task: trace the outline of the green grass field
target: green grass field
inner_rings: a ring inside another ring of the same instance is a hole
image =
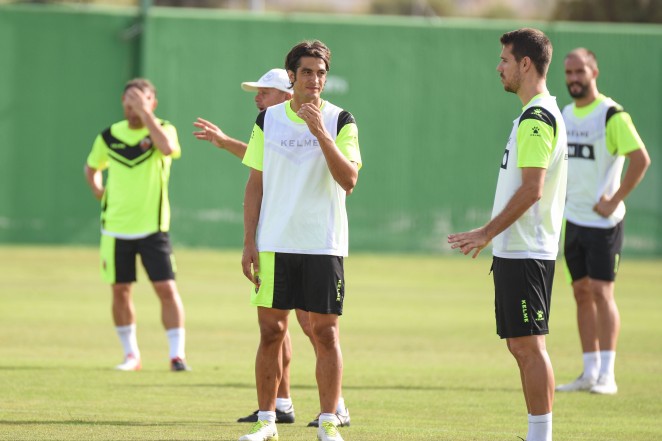
[[[98,277],[96,248],[0,247],[0,440],[237,440],[249,427],[234,420],[256,409],[253,365],[258,339],[255,309],[248,304],[248,283],[240,272],[240,251],[176,250],[179,270],[178,281],[187,311],[187,356],[194,371],[187,373],[168,372],[167,343],[159,322],[158,302],[142,272],[135,290],[143,370],[135,373],[116,372],[112,368],[123,356],[111,322],[109,289]],[[346,441],[407,440],[515,440],[526,435],[526,414],[515,362],[494,332],[492,280],[488,273],[490,260],[422,255],[355,255],[346,260],[347,296],[341,326],[345,362],[344,395],[352,417],[352,426],[341,431]],[[616,368],[620,391],[618,395],[557,394],[554,409],[555,440],[662,440],[662,355],[660,339],[662,332],[662,261],[624,259],[616,290],[622,317],[622,330]],[[293,343],[292,392],[297,418],[296,424],[279,426],[281,440],[315,440],[315,430],[305,426],[318,412],[313,351],[292,315],[291,327]],[[557,270],[548,347],[559,383],[573,379],[582,368],[571,290]]]

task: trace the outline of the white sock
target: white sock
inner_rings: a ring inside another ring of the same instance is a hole
[[[552,412],[542,415],[528,415],[528,431],[526,439],[528,441],[552,441]]]
[[[597,380],[598,376],[600,372],[601,364],[601,358],[599,352],[595,351],[596,352],[587,352],[583,353],[583,360],[584,366],[583,377],[592,379]]]
[[[185,359],[185,328],[173,328],[166,331],[167,336],[169,343],[169,355],[171,359],[178,358]]]
[[[608,376],[612,378],[614,377],[614,371],[616,351],[600,351],[600,357],[601,361],[600,370],[600,376]]]
[[[337,405],[336,412],[339,414],[343,414],[343,415],[347,413],[347,408],[346,410],[345,402],[343,397],[340,397]]]
[[[132,325],[120,326],[116,326],[116,331],[124,350],[125,357],[131,354],[136,358],[140,358],[140,353],[137,342],[136,324],[130,324]]]
[[[276,398],[276,408],[279,410],[284,412],[287,411],[293,410],[293,403],[291,397],[289,398]]]
[[[327,413],[321,413],[319,417],[319,421],[320,427],[323,422],[330,422],[334,425],[337,426],[339,422],[339,421],[335,414]]]
[[[258,411],[258,420],[261,421],[267,421],[271,423],[275,424],[276,419],[276,415],[275,411],[260,411],[262,410]]]

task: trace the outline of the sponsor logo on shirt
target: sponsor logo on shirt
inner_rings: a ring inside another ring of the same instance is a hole
[[[280,144],[281,147],[319,147],[319,141],[316,139],[295,139],[297,140],[291,139],[281,139]]]
[[[593,145],[588,144],[568,143],[568,158],[573,158],[595,160],[594,147]]]
[[[573,129],[569,129],[568,131],[567,129],[567,136],[570,137],[582,137],[586,138],[590,136],[588,131],[577,130]]]

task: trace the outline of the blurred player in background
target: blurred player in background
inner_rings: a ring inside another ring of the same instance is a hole
[[[132,297],[132,283],[136,281],[136,258],[138,254],[161,303],[161,317],[169,343],[170,368],[174,371],[190,370],[185,361],[185,346],[184,309],[175,281],[175,264],[169,237],[170,211],[168,196],[168,183],[172,159],[180,157],[181,151],[175,127],[169,123],[156,117],[153,113],[157,106],[156,90],[149,80],[138,78],[127,82],[122,95],[122,103],[126,119],[112,125],[96,137],[85,167],[85,177],[95,197],[101,201],[101,271],[103,279],[112,286],[112,313],[117,332],[124,350],[124,361],[115,368],[124,371],[141,370],[141,356],[137,341],[135,309]],[[108,169],[105,187],[102,172]]]
[[[502,34],[501,62],[497,66],[505,91],[517,94],[523,105],[523,112],[515,119],[501,164],[491,220],[485,225],[468,232],[449,235],[448,241],[453,249],[459,248],[465,255],[474,251],[473,258],[493,240],[493,260],[492,267],[495,289],[495,307],[498,335],[507,341],[507,346],[517,362],[528,413],[528,428],[527,441],[552,441],[552,410],[554,394],[554,375],[545,342],[548,326],[552,286],[566,192],[567,168],[567,153],[566,130],[555,97],[550,96],[546,84],[546,76],[552,55],[552,43],[540,30],[526,28]]]
[[[599,93],[597,87],[598,67],[595,54],[584,48],[577,48],[567,55],[565,61],[566,84],[574,102],[564,108],[563,115],[568,131],[569,168],[564,253],[577,306],[577,320],[583,354],[584,371],[575,381],[557,387],[556,391],[587,391],[600,394],[614,394],[618,391],[614,370],[617,340],[620,328],[620,318],[614,295],[614,287],[624,235],[623,224],[625,213],[624,200],[643,178],[650,161],[647,151],[635,128],[629,115],[613,100]],[[620,180],[626,157],[630,161],[622,180]]]
[[[256,306],[260,331],[260,342],[256,358],[256,378],[259,410],[258,420],[248,434],[241,437],[239,441],[265,441],[278,439],[275,408],[277,392],[282,373],[279,361],[282,356],[282,346],[288,327],[288,317],[290,309],[300,309],[307,312],[313,336],[317,361],[316,372],[321,412],[318,420],[317,439],[323,441],[343,441],[337,427],[342,424],[336,411],[341,391],[343,363],[339,340],[339,317],[342,313],[345,290],[343,260],[348,251],[348,228],[345,200],[356,184],[361,163],[357,126],[351,113],[321,99],[330,63],[331,52],[321,41],[305,41],[290,49],[285,63],[293,93],[292,100],[266,109],[258,115],[243,161],[250,169],[244,200],[244,250],[242,258],[243,273],[254,285],[250,302]]]
[[[260,113],[270,107],[288,101],[292,98],[292,90],[289,78],[286,70],[274,68],[265,73],[257,82],[244,82],[240,85],[244,91],[257,92],[255,96],[255,103]],[[276,402],[276,423],[293,423],[295,419],[294,409],[290,393],[290,366],[292,354],[291,339],[288,330],[283,340],[282,353],[282,376],[278,388]],[[201,130],[193,134],[198,139],[208,141],[218,147],[226,150],[242,160],[246,151],[247,144],[226,135],[219,127],[204,119],[199,118],[192,124]],[[300,309],[294,309],[300,326],[315,348],[315,341],[311,330],[307,312]],[[341,394],[336,411],[341,426],[350,426],[349,412]],[[258,410],[245,417],[239,418],[238,422],[254,423],[258,421]],[[307,425],[311,427],[318,427],[318,417]]]

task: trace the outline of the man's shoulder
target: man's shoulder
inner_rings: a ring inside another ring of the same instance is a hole
[[[338,113],[338,132],[345,126],[349,124],[356,124],[356,120],[352,113],[347,110],[340,107],[328,101],[325,101],[325,110],[328,112]]]
[[[128,128],[128,120],[121,120],[110,125],[106,127],[97,134],[97,140],[103,140],[107,146],[108,145],[122,137]]]
[[[613,116],[620,114],[627,114],[623,106],[611,98],[609,97],[605,97],[604,102],[604,106],[607,107],[605,121],[605,125],[611,120]],[[620,115],[623,116],[625,115]]]
[[[556,128],[556,117],[553,110],[543,105],[535,104],[525,109],[522,113],[519,119],[520,126],[524,121],[531,120],[535,120],[540,121],[552,127]]]

